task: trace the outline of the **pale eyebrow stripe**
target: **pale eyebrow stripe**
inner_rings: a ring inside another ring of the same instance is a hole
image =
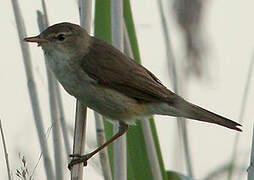
[[[55,35],[56,37],[61,34],[65,35],[69,35],[73,32],[67,31],[69,32],[60,32]]]

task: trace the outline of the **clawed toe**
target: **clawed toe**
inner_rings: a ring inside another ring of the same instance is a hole
[[[69,157],[76,158],[74,157],[80,158],[78,157],[83,157],[79,154],[70,154]]]
[[[72,154],[69,156],[74,158],[74,160],[73,158],[69,164],[68,163],[68,168],[70,171],[75,164],[83,163],[84,166],[87,166],[87,161],[90,157],[89,154],[81,156],[82,155],[76,154]]]

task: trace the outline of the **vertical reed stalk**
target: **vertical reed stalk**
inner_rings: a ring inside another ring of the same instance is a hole
[[[85,141],[86,123],[86,119],[87,109],[88,108],[83,105],[77,99],[76,104],[76,112],[75,125],[74,134],[73,153],[76,154],[84,154],[85,148]],[[90,30],[91,17],[92,9],[92,1],[90,0],[80,0],[79,2],[80,22],[81,26],[86,29],[89,34]],[[82,180],[83,178],[83,163],[78,164],[74,165],[71,171],[71,179],[74,180]]]
[[[246,107],[248,97],[250,86],[251,79],[253,70],[254,62],[254,54],[253,56],[250,63],[247,77],[245,87],[242,101],[241,106],[240,114],[238,120],[239,118],[239,123],[243,122],[243,119]],[[228,178],[229,180],[232,179],[233,172],[235,164],[235,161],[237,153],[237,147],[239,140],[240,133],[238,133],[237,132],[236,137],[234,142],[233,151],[230,164],[231,164],[231,168],[229,170]],[[254,163],[254,141],[252,138],[252,148],[251,152],[250,165],[248,169],[248,175],[248,180],[251,180],[249,177],[254,177],[254,169],[253,165]],[[254,138],[254,134],[253,132],[253,136]]]
[[[12,4],[16,22],[22,52],[27,79],[28,89],[33,112],[35,124],[36,126],[39,139],[40,145],[42,151],[44,163],[44,166],[46,173],[48,179],[54,179],[53,167],[52,166],[51,160],[49,154],[48,147],[45,136],[44,135],[44,129],[42,121],[40,109],[39,105],[39,101],[35,84],[33,74],[31,60],[30,53],[28,49],[28,44],[23,42],[22,43],[22,39],[26,37],[26,32],[24,23],[19,7],[17,0],[12,0]]]
[[[7,148],[4,136],[4,132],[3,131],[1,119],[0,120],[0,129],[2,141],[4,150],[4,153],[6,165],[8,177],[9,180],[13,179],[11,177],[11,173],[10,168],[8,156]]]
[[[173,55],[173,52],[171,48],[167,25],[166,19],[164,14],[163,5],[161,0],[157,0],[161,19],[162,28],[163,30],[167,56],[170,73],[170,75],[173,85],[174,92],[179,95],[179,91],[177,81],[177,76],[175,63],[175,59]],[[191,159],[189,147],[187,131],[186,127],[186,123],[184,118],[178,118],[180,117],[177,118],[182,134],[184,149],[184,150],[186,161],[187,169],[189,176],[193,177],[193,172],[191,163]]]
[[[253,55],[251,60],[249,68],[246,82],[245,86],[244,93],[241,106],[241,111],[239,117],[239,122],[243,122],[243,119],[246,105],[248,97],[250,86],[251,79],[253,70],[254,62],[254,55]],[[248,180],[250,180],[254,179],[254,127],[253,125],[252,143],[251,153],[250,162],[250,167],[249,165],[247,172],[248,170]],[[231,164],[231,168],[229,172],[231,172],[231,176],[233,172],[234,163],[237,152],[237,147],[239,139],[240,134],[238,133],[236,136],[236,138],[234,144],[234,150],[232,156]],[[230,179],[230,174],[229,177]]]
[[[51,117],[52,125],[53,144],[54,148],[55,169],[55,171],[56,179],[59,180],[63,179],[63,169],[62,148],[61,143],[62,145],[62,139],[60,135],[60,118],[59,107],[57,103],[57,94],[56,96],[57,90],[56,92],[57,84],[56,80],[53,76],[52,72],[46,67],[47,71],[48,84],[49,100]],[[47,26],[47,20],[45,19],[45,15],[44,15],[39,11],[37,11],[37,15],[38,23],[40,31],[43,31]],[[48,57],[44,56],[45,60]]]
[[[248,180],[253,180],[254,178],[254,125],[253,125],[252,140],[252,146],[251,151],[250,164],[247,170],[248,174]],[[232,165],[231,166],[232,168]]]
[[[154,180],[162,180],[162,174],[160,168],[157,152],[155,146],[151,129],[150,124],[148,120],[149,119],[143,119],[145,120],[141,120],[141,124],[144,135],[149,160],[152,173],[153,177]]]
[[[74,131],[73,150],[73,154],[78,154],[82,155],[86,152],[84,152],[85,148],[85,144],[86,126],[86,116],[87,110],[86,112],[86,107],[76,101],[76,108],[75,127]],[[71,180],[82,180],[83,178],[83,167],[84,167],[83,163],[79,163],[74,165],[71,170]]]
[[[56,87],[57,85],[56,89],[57,93],[56,91],[57,100],[59,108],[60,119],[60,123],[63,136],[64,144],[67,157],[71,152],[71,148],[68,136],[67,126],[66,124],[66,120],[65,118],[63,106],[62,99],[59,86],[59,82],[58,84],[57,82]]]
[[[112,0],[111,3],[111,11],[112,41],[112,45],[119,49],[119,50],[123,52],[123,1],[121,0]],[[127,178],[127,167],[126,146],[126,136],[124,133],[124,135],[117,139],[114,143],[114,179],[121,180],[126,180]],[[115,134],[118,130],[119,125],[115,125],[114,129]]]
[[[102,146],[106,141],[105,132],[104,128],[103,117],[98,113],[94,111],[95,121],[96,125],[96,129],[97,141],[98,147]],[[106,147],[100,151],[100,160],[103,173],[104,177],[105,180],[112,180],[112,176],[110,164],[109,159],[108,150],[107,152],[107,147]]]
[[[146,143],[146,147],[149,161],[153,177],[154,180],[162,180],[162,174],[160,168],[157,152],[155,147],[152,133],[149,121],[148,119],[141,119],[141,125],[144,136],[145,141]],[[127,30],[126,25],[125,23],[124,26],[124,48],[125,52],[129,57],[134,58],[133,55],[131,47],[130,41]]]
[[[66,153],[68,156],[71,152],[70,147],[70,143],[68,137],[68,132],[66,127],[66,123],[65,119],[64,112],[62,104],[62,100],[59,87],[59,84],[56,80],[55,85],[55,90],[54,95],[55,93],[57,101],[56,99],[57,106],[59,113],[59,118],[64,142]],[[42,0],[43,15],[44,19],[43,21],[45,25],[44,26],[46,29],[49,26],[47,10],[45,2],[45,0]],[[50,76],[49,78],[51,78]],[[54,78],[53,76],[52,78]]]

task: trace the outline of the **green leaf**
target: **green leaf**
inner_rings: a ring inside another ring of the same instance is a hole
[[[153,179],[146,148],[144,136],[139,121],[137,121],[137,125],[130,127],[127,133],[127,170],[128,180],[148,180]],[[95,2],[95,37],[105,40],[110,43],[111,41],[111,8],[109,0],[101,0]],[[140,62],[140,58],[135,30],[129,0],[124,0],[124,18],[130,40],[134,58],[136,61]],[[167,173],[165,170],[161,154],[160,147],[153,119],[150,119],[150,122],[159,161],[162,174],[163,180],[168,180]],[[111,138],[113,134],[113,128],[111,123],[104,121],[105,130],[107,139]],[[111,167],[113,167],[113,149],[111,144],[108,148],[109,155]]]
[[[145,142],[142,130],[139,122],[138,121],[136,128],[135,126],[135,131],[131,131],[129,130],[127,134],[128,148],[133,147],[132,151],[131,151],[130,153],[128,149],[128,160],[130,155],[135,157],[132,162],[131,166],[136,168],[136,170],[142,169],[144,165],[139,163],[144,160],[144,163],[147,163],[146,166],[149,166],[144,169],[144,173],[146,173],[147,177],[140,177],[140,179],[150,179],[152,178],[151,169],[150,167],[147,153],[145,149]],[[141,62],[140,57],[138,46],[135,29],[129,0],[124,0],[124,18],[129,37],[133,54],[135,60],[140,63]],[[154,140],[155,145],[157,152],[158,158],[163,179],[166,180],[168,179],[166,170],[165,169],[160,149],[160,146],[153,118],[150,119],[150,124]],[[132,154],[131,152],[136,152],[137,153],[142,150],[143,149],[143,153],[141,154]],[[138,177],[140,176],[139,172],[136,172],[136,176]],[[138,148],[142,148],[142,149],[138,149]]]
[[[110,0],[99,0],[101,1],[96,1],[95,6],[95,25],[94,29],[95,37],[102,39],[108,42],[109,43],[111,43],[111,5]]]
[[[137,121],[136,126],[134,126],[130,127],[127,133],[127,153],[128,171],[127,169],[128,179],[131,180],[133,179],[138,180],[151,179],[152,177],[152,173],[150,165],[146,148],[145,141],[141,126],[139,121]]]
[[[95,2],[95,16],[94,33],[95,37],[102,39],[108,42],[109,43],[111,43],[111,8],[110,1],[108,0],[100,0]],[[113,135],[113,125],[109,122],[104,119],[104,123],[106,138],[107,140],[111,138]],[[113,147],[111,143],[107,148],[108,150],[110,162],[111,167],[113,167]],[[112,172],[113,175],[113,168],[111,168]]]

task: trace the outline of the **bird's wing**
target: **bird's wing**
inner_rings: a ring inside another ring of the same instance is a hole
[[[236,126],[241,126],[241,125],[228,119],[206,110],[202,108],[192,104],[186,101],[182,98],[169,90],[164,86],[161,83],[152,73],[139,64],[122,53],[112,46],[101,40],[93,38],[88,51],[84,57],[81,62],[81,66],[84,71],[92,78],[97,81],[99,85],[116,90],[128,96],[136,99],[142,102],[166,102],[171,106],[176,109],[175,116],[189,118],[198,120],[218,124],[238,131],[242,131]]]
[[[128,96],[142,101],[149,102],[156,102],[163,101],[168,102],[170,97],[174,98],[175,94],[162,85],[160,81],[150,72],[142,66],[109,44],[102,40],[92,38],[90,42],[89,50],[83,58],[81,62],[81,66],[84,71],[92,78],[96,80],[102,86],[116,90]]]

